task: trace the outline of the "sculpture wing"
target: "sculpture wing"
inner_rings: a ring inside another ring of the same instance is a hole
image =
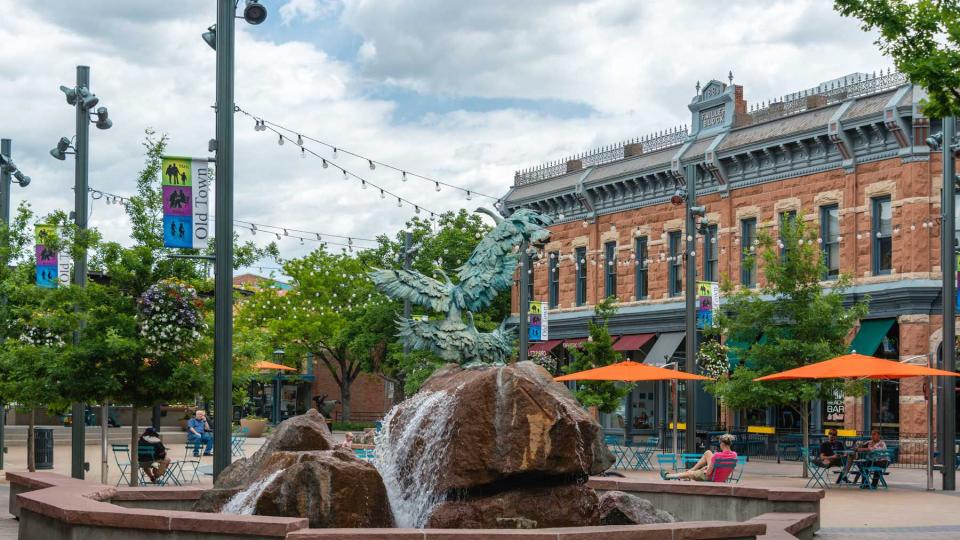
[[[545,228],[553,221],[549,216],[527,209],[519,209],[510,216],[499,221],[496,227],[485,236],[473,251],[467,261],[458,271],[459,283],[458,287],[461,291],[467,308],[472,311],[478,311],[488,306],[500,291],[508,289],[512,286],[513,276],[520,257],[513,250],[523,242],[534,243],[544,240],[549,237],[549,231]]]
[[[398,335],[403,343],[407,345],[412,349],[429,350],[444,360],[450,362],[461,362],[466,358],[471,358],[476,355],[476,338],[461,321],[441,320],[431,320],[425,321],[399,318],[397,322],[398,328]]]
[[[477,340],[477,348],[481,359],[486,362],[500,363],[504,363],[513,355],[513,342],[515,338],[513,330],[506,328],[503,323],[497,330],[489,333],[479,333]]]
[[[442,283],[434,279],[411,270],[391,270],[377,269],[370,273],[371,279],[379,290],[392,299],[409,301],[413,304],[428,307],[435,311],[444,312],[449,310],[452,299],[450,285]]]

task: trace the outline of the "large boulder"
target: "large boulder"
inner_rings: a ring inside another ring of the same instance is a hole
[[[239,460],[223,471],[212,489],[206,491],[194,506],[194,511],[278,516],[307,518],[313,528],[393,527],[394,523],[384,483],[374,466],[355,457],[351,451],[333,450],[335,444],[322,417],[314,410],[280,424],[266,444],[249,458]]]
[[[222,489],[248,486],[256,479],[262,476],[264,461],[277,451],[306,451],[333,450],[336,444],[323,416],[314,409],[310,409],[305,413],[291,418],[279,424],[262,447],[249,458],[241,458],[224,469],[218,477],[215,487]]]
[[[401,439],[412,449],[431,447],[432,438],[445,438],[442,453],[431,465],[437,472],[433,488],[440,492],[484,486],[517,476],[529,478],[567,476],[572,478],[598,474],[612,466],[613,458],[603,441],[602,428],[580,405],[565,385],[555,382],[545,369],[530,361],[499,367],[463,368],[452,364],[442,368],[427,380],[420,390],[424,394],[445,394],[443,404],[431,418],[424,418],[420,400],[412,399],[400,404],[389,419],[390,445]],[[414,470],[420,451],[394,452],[393,456],[402,462],[395,464],[402,470]],[[424,424],[442,422],[443,426],[430,426]]]
[[[676,517],[665,511],[654,507],[650,501],[631,494],[620,491],[606,491],[599,497],[599,508],[600,524],[605,525],[620,525],[670,523],[677,521]]]
[[[599,524],[598,497],[595,491],[582,484],[568,484],[553,486],[521,487],[491,495],[462,500],[448,500],[435,507],[427,523],[429,528],[533,528],[589,526]]]

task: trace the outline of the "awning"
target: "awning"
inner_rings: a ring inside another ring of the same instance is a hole
[[[620,338],[613,346],[614,350],[623,352],[640,350],[645,344],[655,337],[655,334],[628,334],[620,337]]]
[[[556,339],[554,340],[550,340],[539,342],[532,343],[529,348],[529,352],[550,352],[564,341],[561,339]]]
[[[649,365],[660,366],[667,364],[684,338],[686,332],[674,332],[670,333],[661,333],[650,351],[646,356],[644,363]]]
[[[874,355],[879,347],[883,338],[889,331],[896,320],[892,318],[886,319],[874,319],[861,321],[861,326],[859,331],[851,343],[849,351],[868,356]]]
[[[562,341],[565,347],[574,347],[579,348],[581,344],[587,341],[589,339],[586,337],[579,337],[575,338],[568,338]]]

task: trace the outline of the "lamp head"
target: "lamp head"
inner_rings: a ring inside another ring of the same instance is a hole
[[[99,102],[99,98],[94,94],[90,92],[86,87],[80,87],[76,90],[77,96],[81,101],[81,105],[85,110],[89,110],[96,106]]]
[[[96,112],[97,120],[95,124],[97,128],[103,130],[110,129],[113,124],[111,119],[109,119],[109,115],[108,111],[106,107],[99,107]]]
[[[65,94],[66,98],[66,102],[70,105],[75,105],[76,101],[77,93],[75,88],[69,88],[65,86],[61,85],[60,90]]]
[[[686,199],[686,194],[684,190],[679,187],[671,197],[670,201],[672,205],[678,206],[683,205]]]
[[[932,149],[938,149],[941,147],[943,138],[943,131],[933,134],[926,139],[926,144]]]
[[[51,156],[61,161],[65,160],[66,152],[70,146],[70,140],[65,137],[61,137],[56,146],[56,147],[51,150],[50,151]]]
[[[203,40],[213,49],[216,50],[216,25],[214,24],[209,27],[207,32],[204,32],[202,35]]]
[[[31,181],[31,177],[25,175],[19,170],[14,173],[15,178],[17,179],[17,183],[22,187],[27,187]]]
[[[264,22],[267,17],[267,11],[265,7],[259,3],[259,0],[246,0],[246,5],[243,13],[243,17],[246,22],[252,25],[258,25]]]

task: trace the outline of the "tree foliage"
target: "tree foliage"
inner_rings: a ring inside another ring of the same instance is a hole
[[[622,355],[613,349],[613,340],[609,333],[608,320],[617,312],[616,297],[608,297],[595,306],[595,319],[589,322],[589,339],[577,348],[570,348],[572,360],[564,369],[567,374],[601,367],[622,361]],[[632,388],[632,385],[611,381],[577,381],[575,392],[577,399],[586,407],[596,406],[600,412],[611,413],[615,411]]]
[[[911,81],[927,89],[928,96],[923,103],[924,114],[932,118],[940,118],[948,116],[960,116],[960,3],[948,0],[835,0],[834,6],[842,15],[861,19],[864,30],[877,30],[881,34],[876,42],[882,52],[892,57],[898,70],[908,75]]]

